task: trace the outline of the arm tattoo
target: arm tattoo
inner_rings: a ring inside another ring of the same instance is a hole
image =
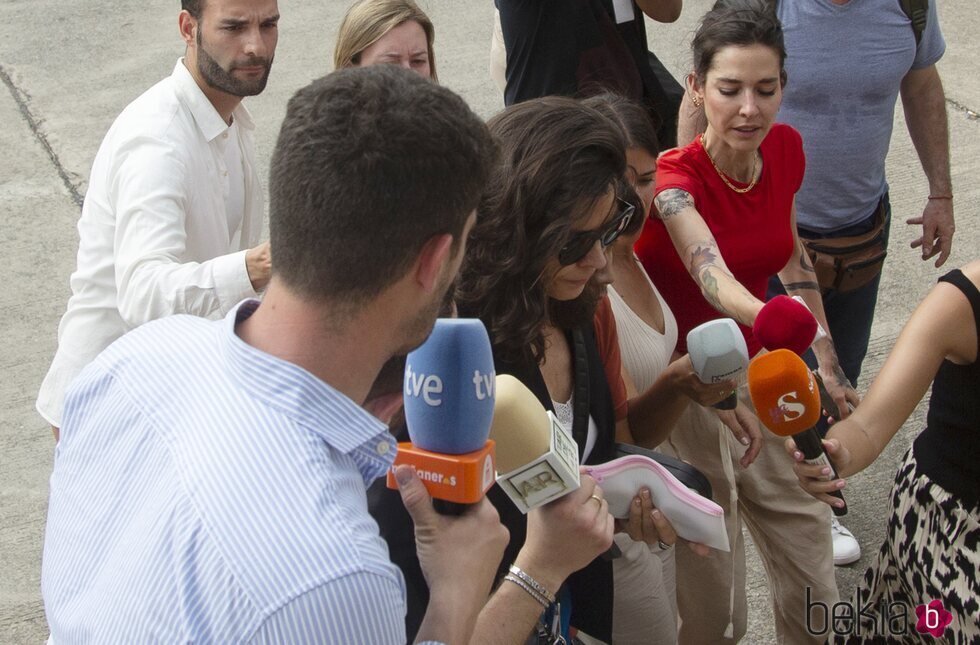
[[[801,267],[804,271],[811,272],[815,271],[814,267],[810,260],[806,245],[801,240],[800,243],[801,250],[800,259],[800,263]]]
[[[693,277],[698,278],[702,270],[709,265],[713,265],[718,258],[713,246],[705,246],[697,245],[691,255],[690,272]]]
[[[716,261],[718,257],[717,247],[711,242],[701,244],[696,244],[692,252],[689,271],[695,281],[701,285],[704,298],[715,308],[723,312],[719,290],[719,285],[717,279],[708,269],[713,267],[717,268]]]
[[[655,204],[659,219],[665,221],[678,214],[686,208],[694,208],[694,202],[692,197],[688,192],[678,189],[667,189],[658,194],[655,199]]]
[[[810,290],[819,291],[820,289],[818,283],[811,281],[801,281],[782,284],[785,290],[790,291]]]
[[[717,310],[724,311],[721,303],[718,284],[717,280],[709,271],[705,271],[701,280],[703,289],[702,290],[706,300]]]

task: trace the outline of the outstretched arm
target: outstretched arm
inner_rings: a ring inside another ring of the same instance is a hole
[[[901,333],[885,364],[873,382],[861,405],[846,419],[835,424],[828,433],[825,446],[841,477],[849,476],[867,467],[881,452],[909,416],[928,389],[942,361],[947,358],[956,363],[966,364],[977,360],[977,335],[971,306],[961,291],[948,283],[939,283],[918,307]],[[838,481],[821,481],[820,467],[797,463],[795,468],[802,487],[816,497],[828,503],[833,503],[827,492],[836,489]],[[962,270],[976,284],[980,284],[980,261],[974,261]],[[800,458],[791,439],[786,442],[787,449],[799,462]]]
[[[667,189],[656,195],[655,202],[659,217],[663,221],[677,252],[708,302],[720,312],[751,328],[763,303],[750,293],[731,273],[722,257],[715,239],[700,213],[696,210],[692,196],[686,191],[679,189]]]
[[[646,392],[636,394],[635,388],[624,370],[623,374],[630,397],[628,404],[628,424],[632,441],[627,441],[646,448],[654,448],[667,439],[679,419],[691,401],[708,406],[725,399],[738,385],[734,380],[707,384],[700,381],[695,372],[689,356],[685,355],[673,360]]]
[[[795,202],[791,212],[791,227],[793,234],[794,250],[786,266],[779,272],[778,276],[788,294],[800,296],[823,329],[829,333],[829,329],[817,280],[813,267],[798,235],[796,224]],[[832,339],[829,335],[814,342],[813,350],[817,358],[820,374],[840,412],[840,418],[846,418],[849,413],[847,402],[855,406],[861,401],[841,368]]]

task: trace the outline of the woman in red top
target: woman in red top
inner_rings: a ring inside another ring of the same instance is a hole
[[[693,41],[694,71],[688,76],[688,90],[695,105],[704,107],[708,129],[687,146],[665,153],[658,162],[655,204],[659,218],[650,218],[636,247],[637,255],[678,319],[679,352],[687,332],[698,324],[727,315],[741,324],[751,356],[761,349],[750,330],[763,304],[769,277],[777,273],[789,293],[801,296],[820,324],[827,328],[816,278],[796,233],[794,196],[802,181],[805,163],[800,135],[790,127],[774,123],[786,78],[783,66],[785,55],[781,26],[769,4],[763,0],[720,0],[703,20]],[[805,591],[813,602],[836,603],[829,512],[795,493],[796,478],[776,454],[782,446],[770,432],[753,467],[735,472],[732,465],[740,449],[723,433],[716,417],[693,405],[670,440],[671,449],[707,474],[732,530],[734,559],[693,560],[678,551],[678,597],[682,626],[679,641],[715,643],[738,637],[745,632],[744,573],[739,513],[745,517],[772,583],[777,638],[801,643],[807,640]],[[859,400],[841,371],[829,337],[814,344],[822,376],[839,406]]]

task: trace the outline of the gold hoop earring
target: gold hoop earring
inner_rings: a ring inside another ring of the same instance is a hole
[[[692,98],[692,103],[695,107],[699,109],[703,107],[703,98],[698,95],[693,95]]]

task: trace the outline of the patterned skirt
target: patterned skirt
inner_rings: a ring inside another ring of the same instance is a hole
[[[851,602],[853,621],[849,636],[841,635],[847,625],[839,620],[836,642],[859,643],[980,643],[980,507],[968,508],[956,497],[917,472],[915,458],[910,447],[897,473],[891,499],[893,511],[888,522],[886,538],[872,566],[868,569]]]

